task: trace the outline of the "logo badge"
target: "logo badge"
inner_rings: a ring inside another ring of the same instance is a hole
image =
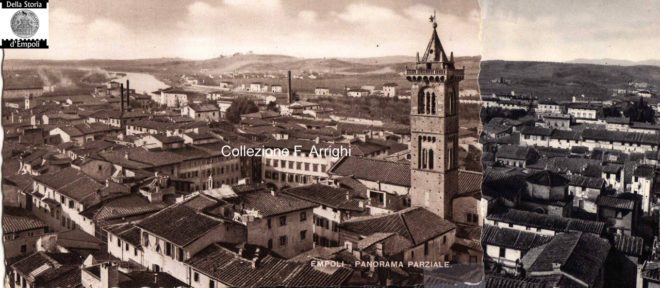
[[[5,49],[48,49],[49,17],[49,13],[48,0],[0,0],[0,48]]]
[[[35,35],[39,28],[39,19],[37,15],[33,11],[29,10],[19,10],[12,16],[11,21],[11,28],[14,34],[19,37],[24,38],[29,38]]]

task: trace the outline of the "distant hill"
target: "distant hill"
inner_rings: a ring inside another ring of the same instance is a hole
[[[603,65],[607,65],[630,66],[649,65],[654,66],[660,66],[660,60],[653,60],[635,61],[615,59],[606,58],[600,59],[589,59],[580,58],[568,62],[571,63],[594,64]]]
[[[568,99],[572,96],[578,96],[582,94],[589,97],[610,98],[614,88],[625,88],[629,81],[647,82],[660,88],[660,66],[622,66],[587,64],[546,62],[516,61],[506,61],[496,60],[481,62],[481,73],[479,77],[479,82],[482,95],[496,93],[508,93],[513,92],[531,94],[541,97],[551,97],[557,99]],[[495,79],[503,78],[508,84],[493,83]]]
[[[399,56],[385,56],[381,57],[359,58],[339,58],[341,60],[353,63],[367,64],[374,65],[385,64],[408,63],[415,62],[416,60],[414,56],[405,56],[401,55]]]
[[[248,72],[262,73],[267,72],[283,72],[287,70],[302,71],[302,70],[326,73],[349,74],[372,73],[376,74],[397,73],[402,71],[404,66],[415,61],[414,57],[398,56],[393,56],[366,58],[300,58],[283,55],[239,54],[232,56],[222,56],[215,58],[203,60],[191,60],[176,58],[141,59],[133,60],[100,60],[96,59],[82,60],[27,60],[5,59],[5,69],[16,69],[40,66],[97,67],[112,70],[139,71],[176,71],[182,73],[198,73],[203,71],[207,73]],[[479,57],[457,57],[456,61],[462,65],[478,69]]]
[[[237,54],[232,56],[224,56],[203,60],[194,60],[175,58],[165,58],[126,60],[101,60],[97,59],[79,60],[26,60],[6,59],[3,66],[8,70],[43,68],[99,68],[111,71],[144,72],[155,75],[161,79],[174,79],[181,74],[211,74],[234,73],[277,73],[282,74],[291,69],[294,73],[304,71],[355,77],[358,84],[365,84],[359,79],[364,79],[386,75],[390,78],[400,79],[405,84],[405,79],[396,75],[404,71],[406,66],[413,65],[415,57],[399,56],[391,56],[367,58],[301,58],[283,55],[243,54]],[[466,76],[461,88],[476,90],[479,71],[480,56],[470,56],[468,57],[456,57],[457,67],[466,67]]]
[[[44,66],[75,67],[112,67],[135,66],[146,66],[179,61],[183,61],[183,59],[177,58],[152,58],[148,59],[117,60],[97,59],[73,60],[44,60],[40,59],[36,60],[28,59],[30,60],[22,59],[5,59],[2,66],[6,69],[23,69]]]

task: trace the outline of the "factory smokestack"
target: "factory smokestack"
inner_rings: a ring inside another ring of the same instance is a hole
[[[287,74],[288,78],[288,96],[287,103],[290,104],[294,102],[293,95],[292,87],[291,70],[288,70]]]
[[[124,87],[122,82],[120,85],[120,110],[123,114],[124,108]]]
[[[130,81],[128,80],[126,80],[126,107],[127,111],[131,111],[130,100]]]

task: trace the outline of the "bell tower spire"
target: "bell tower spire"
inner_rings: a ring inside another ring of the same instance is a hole
[[[449,62],[440,40],[440,39],[437,33],[437,29],[438,25],[434,9],[434,14],[428,18],[431,23],[432,23],[433,31],[429,42],[425,51],[424,55],[421,60],[421,62]]]
[[[410,196],[412,205],[424,207],[446,219],[451,219],[451,200],[458,190],[458,100],[459,82],[464,78],[464,71],[460,69],[455,69],[453,59],[449,60],[443,48],[438,35],[436,18],[435,14],[429,18],[433,28],[431,39],[422,58],[418,60],[414,67],[406,67],[406,79],[412,83],[411,94],[411,112],[410,116],[411,128],[411,179]]]

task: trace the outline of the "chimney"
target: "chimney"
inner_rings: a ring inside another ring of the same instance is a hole
[[[251,265],[253,269],[256,269],[258,260],[260,260],[257,258],[259,257],[255,255],[255,258],[254,256],[251,262]]]
[[[128,80],[126,80],[126,107],[127,111],[131,111],[130,102],[130,81]]]
[[[107,179],[105,181],[105,187],[109,187],[109,183],[110,181],[111,180]]]
[[[291,74],[291,70],[288,70],[287,73],[288,92],[288,96],[287,103],[289,104],[293,103],[293,98],[292,83]]]
[[[350,200],[350,192],[348,191],[346,191],[346,200]]]
[[[120,110],[122,113],[123,115],[124,107],[124,89],[123,84],[120,84]]]
[[[111,262],[106,262],[101,264],[100,265],[100,272],[101,288],[107,288],[118,287],[118,267]]]
[[[552,263],[552,266],[553,272],[557,273],[561,273],[561,264],[559,263]]]
[[[272,189],[271,188],[271,192],[270,190],[272,196],[275,196],[276,198],[277,194],[276,191]]]

